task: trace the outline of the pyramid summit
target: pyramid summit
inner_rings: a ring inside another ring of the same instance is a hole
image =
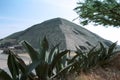
[[[38,44],[40,40],[41,40],[46,36],[48,40],[50,47],[52,47],[52,45],[55,45],[60,43],[60,49],[62,50],[67,49],[72,50],[76,50],[76,46],[77,47],[79,46],[82,50],[83,48],[83,50],[94,46],[98,44],[98,42],[102,42],[104,45],[108,46],[113,42],[104,39],[88,30],[80,26],[65,19],[61,18],[53,18],[55,19],[51,19],[43,22],[39,24],[34,25],[23,31],[18,32],[11,35],[5,38],[6,39],[14,39],[18,41],[19,42],[23,40],[25,40],[29,42],[33,47],[38,48],[39,44]]]

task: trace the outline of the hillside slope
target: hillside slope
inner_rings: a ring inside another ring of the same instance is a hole
[[[55,19],[48,20],[43,22],[39,24],[34,25],[23,31],[15,33],[5,38],[6,39],[15,39],[19,42],[23,40],[25,40],[29,42],[34,46],[32,47],[38,48],[39,44],[38,44],[40,40],[42,40],[44,36],[46,36],[50,44],[50,47],[52,47],[52,45],[57,45],[55,44],[62,43],[60,44],[60,48],[61,50],[65,49],[76,50],[76,47],[80,46],[81,49],[85,49],[95,46],[99,41],[103,43],[104,45],[108,46],[113,42],[104,39],[97,35],[89,31],[82,27],[71,22],[61,18],[53,18]]]

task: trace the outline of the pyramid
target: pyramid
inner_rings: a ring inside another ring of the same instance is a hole
[[[98,44],[98,42],[102,42],[105,46],[107,46],[111,45],[112,42],[104,39],[103,38],[80,26],[76,24],[62,18],[53,18],[55,19],[51,19],[43,22],[39,24],[34,25],[23,31],[18,32],[11,35],[5,38],[6,39],[15,39],[19,42],[23,40],[25,40],[29,42],[34,48],[38,48],[39,47],[39,43],[41,39],[42,41],[44,37],[45,37],[45,35],[48,40],[50,49],[52,47],[54,46],[52,45],[56,45],[60,43],[60,47],[59,45],[60,50],[69,49],[67,50],[75,51],[76,49],[76,47],[80,47],[83,51],[84,50],[88,49]]]

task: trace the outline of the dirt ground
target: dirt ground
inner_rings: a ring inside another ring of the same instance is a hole
[[[120,53],[117,55],[110,61],[108,66],[104,67],[98,67],[94,69],[92,69],[90,73],[87,74],[81,73],[78,77],[77,76],[75,80],[120,80]]]

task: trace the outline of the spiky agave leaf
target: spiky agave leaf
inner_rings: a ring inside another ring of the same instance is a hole
[[[105,57],[106,57],[104,60],[104,64],[108,63],[113,56],[115,55],[114,50],[116,48],[117,42],[114,43],[109,46],[109,47]]]
[[[49,67],[48,63],[44,62],[40,63],[35,69],[36,73],[40,80],[48,80],[49,79],[48,75],[48,71]]]
[[[75,65],[75,62],[72,63],[68,65],[64,68],[59,71],[56,75],[54,75],[50,78],[51,80],[56,77],[58,76],[71,67]]]
[[[28,42],[24,41],[21,42],[21,43],[25,48],[29,55],[32,61],[33,62],[39,60],[39,54]]]
[[[62,57],[70,51],[68,50],[66,50],[58,54],[56,54],[56,55],[53,59],[53,60],[50,65],[51,70],[53,70],[53,69],[55,66],[58,60],[62,58],[60,57]]]
[[[13,54],[17,63],[18,67],[21,72],[20,75],[21,75],[20,80],[25,80],[29,78],[33,80],[34,79],[33,75],[35,74],[31,72],[33,71],[32,70],[36,67],[33,67],[31,70],[31,66],[26,65],[24,61],[20,58],[21,57],[16,54]],[[35,65],[35,64],[34,63],[34,65]],[[29,67],[30,67],[30,68],[29,69]]]
[[[13,54],[18,65],[18,66],[22,73],[26,73],[26,69],[27,65],[25,63],[21,58],[21,57],[16,54]]]
[[[46,57],[46,55],[49,48],[49,45],[46,37],[44,37],[44,39],[40,42],[39,51],[39,55],[40,53],[39,58],[39,60],[43,62],[47,61],[46,60],[47,55]]]
[[[58,48],[60,44],[58,44],[52,48],[48,55],[48,59],[47,60],[49,61],[46,61],[50,64],[53,60],[54,56],[59,53],[59,48]]]
[[[40,42],[39,51],[39,56],[38,54],[39,60],[34,63],[33,62],[33,67],[35,63],[36,64],[35,67],[36,65],[35,70],[35,71],[38,77],[43,80],[47,80],[48,78],[48,72],[49,64],[48,64],[46,59],[48,59],[45,57],[49,57],[47,55],[47,53],[49,46],[48,42],[46,38],[45,36],[44,39]]]
[[[13,80],[19,79],[19,69],[16,59],[13,54],[15,54],[13,52],[9,50],[9,54],[7,64],[13,79],[15,79]]]
[[[108,57],[107,55],[108,58],[112,56],[113,54],[114,56],[113,52],[116,47],[117,43],[116,41],[115,43],[114,43],[109,47],[108,52]]]
[[[98,55],[99,61],[102,62],[106,59],[107,52],[107,48],[105,48],[103,44],[100,42],[100,48],[101,50]]]
[[[13,80],[8,73],[7,74],[4,70],[0,69],[0,80]]]

